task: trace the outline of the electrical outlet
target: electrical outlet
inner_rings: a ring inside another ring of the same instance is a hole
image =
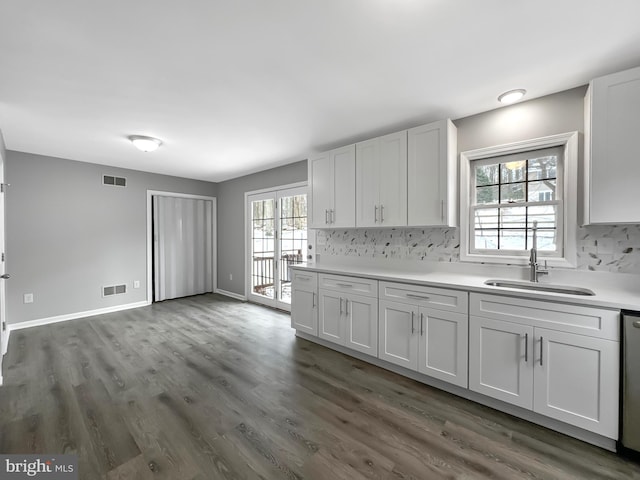
[[[34,300],[33,293],[25,293],[23,296],[23,300],[24,304],[34,303],[33,302]]]
[[[133,288],[140,288],[140,281],[136,280],[133,283]]]
[[[232,281],[233,280],[233,276],[230,272],[229,276],[229,280]]]

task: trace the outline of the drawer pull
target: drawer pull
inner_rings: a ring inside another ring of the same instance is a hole
[[[336,283],[337,286],[349,288],[353,287],[353,285],[352,284],[340,283]]]
[[[414,325],[414,315],[415,315],[413,311],[411,313],[411,334],[414,334],[415,330]]]
[[[307,281],[308,281],[312,278],[310,277],[300,276],[296,276],[296,280]]]
[[[543,366],[543,338],[541,335],[540,340],[540,366]]]
[[[528,333],[525,333],[525,362],[528,362]]]
[[[420,335],[423,336],[424,331],[423,327],[424,315],[423,313],[420,313]]]
[[[430,298],[429,296],[425,296],[414,294],[408,293],[405,295],[409,298],[425,300],[429,300]]]

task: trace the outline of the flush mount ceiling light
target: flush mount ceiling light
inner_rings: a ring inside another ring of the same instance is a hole
[[[154,151],[162,144],[161,140],[152,137],[144,136],[132,135],[134,136],[129,136],[129,140],[140,150],[144,152],[149,152]]]
[[[509,104],[514,103],[520,100],[526,94],[526,90],[522,89],[516,89],[505,92],[498,96],[498,101],[504,104]]]

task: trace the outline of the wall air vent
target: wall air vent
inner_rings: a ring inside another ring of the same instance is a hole
[[[103,185],[127,187],[126,186],[126,178],[122,177],[118,177],[105,175],[103,177]]]
[[[126,293],[126,284],[121,284],[123,285],[107,286],[103,287],[103,297],[120,294],[122,294]]]

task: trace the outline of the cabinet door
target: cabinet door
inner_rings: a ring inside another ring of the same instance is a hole
[[[378,357],[389,362],[414,370],[418,368],[418,322],[418,308],[411,305],[387,301],[379,301],[379,346]]]
[[[638,138],[640,138],[640,67],[595,79],[590,86],[591,104],[591,118],[587,118],[587,126],[592,127],[587,140],[590,153],[586,157],[589,196],[587,200],[589,223],[640,223],[640,210],[638,206],[637,181],[640,176],[640,165],[638,149]]]
[[[419,322],[420,340],[418,370],[422,373],[462,387],[467,388],[468,384],[468,316],[464,314],[421,308]]]
[[[344,345],[344,330],[342,318],[343,300],[338,292],[319,289],[319,310],[318,333],[319,337],[332,342]]]
[[[379,224],[386,227],[407,226],[407,132],[403,131],[379,138],[379,213]]]
[[[309,180],[311,199],[310,197],[311,205],[309,223],[311,228],[327,228],[329,219],[329,211],[333,206],[333,174],[330,155],[329,153],[325,153],[309,159]]]
[[[292,290],[291,313],[291,326],[295,329],[313,335],[318,335],[318,311],[316,307],[316,292],[298,288],[294,283]]]
[[[331,208],[331,227],[355,227],[355,145],[351,145],[346,147],[331,151],[331,156],[333,163],[333,205]]]
[[[379,213],[379,188],[380,174],[379,151],[379,142],[377,138],[356,144],[356,183],[355,187],[356,195],[356,226],[361,227],[369,227],[378,225]]]
[[[345,346],[364,353],[377,357],[378,351],[378,305],[377,298],[367,297],[355,295],[347,295],[345,298],[344,312],[345,316]]]
[[[457,226],[457,152],[456,129],[449,119],[408,130],[408,226],[423,226],[440,225]]]
[[[528,409],[532,409],[533,405],[533,327],[480,317],[471,316],[469,320],[469,389],[506,402]]]
[[[534,408],[536,412],[614,439],[618,439],[618,412],[619,346],[618,342],[551,330],[535,328]]]

